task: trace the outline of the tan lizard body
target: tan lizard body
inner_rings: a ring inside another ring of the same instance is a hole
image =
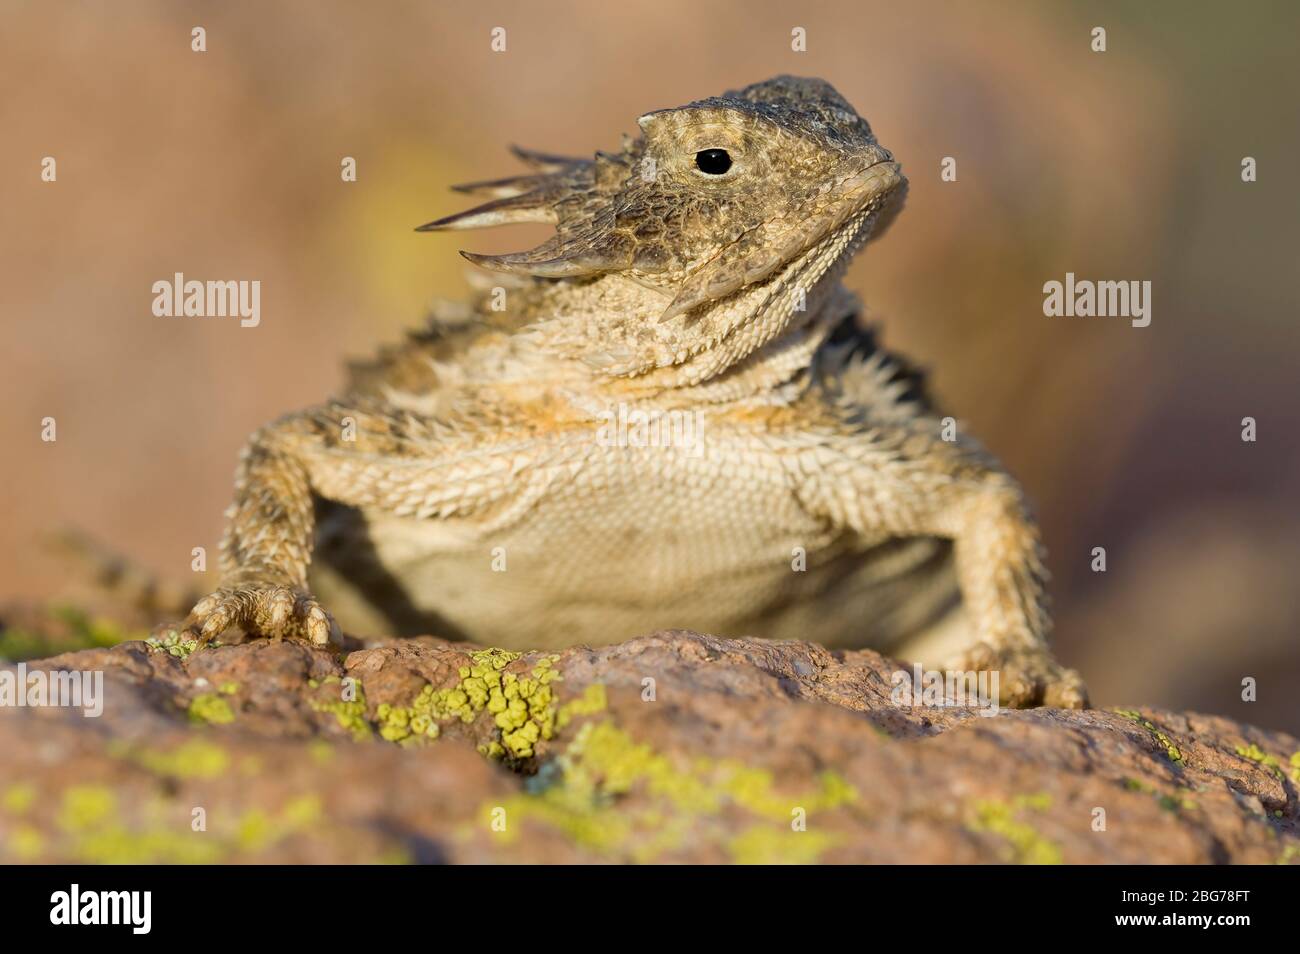
[[[486,204],[428,227],[465,228],[525,221],[556,222],[556,236],[528,253],[466,257],[507,277],[468,308],[444,310],[423,333],[355,370],[348,393],[326,404],[286,417],[254,434],[241,461],[225,541],[223,586],[194,607],[189,624],[209,635],[235,625],[270,636],[303,635],[324,643],[334,626],[322,603],[336,609],[350,628],[458,636],[513,649],[610,642],[662,628],[815,640],[834,646],[873,646],[949,669],[1001,669],[1005,702],[1083,705],[1083,683],[1051,660],[1037,535],[1016,485],[975,444],[942,439],[940,418],[856,323],[857,302],[839,284],[845,265],[906,184],[899,167],[848,104],[825,82],[782,77],[734,93],[641,117],[642,136],[588,162],[521,152],[534,173],[461,188],[490,196]]]

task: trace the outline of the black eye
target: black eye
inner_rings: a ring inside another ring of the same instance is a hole
[[[721,175],[726,173],[732,165],[732,160],[727,150],[714,148],[698,151],[695,157],[696,166],[700,171],[710,175]]]

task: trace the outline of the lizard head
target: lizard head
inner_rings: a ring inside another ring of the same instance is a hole
[[[514,150],[534,171],[526,175],[465,185],[458,189],[491,197],[485,204],[422,226],[421,230],[468,228],[527,221],[554,222],[555,236],[530,251],[501,255],[461,254],[483,268],[556,280],[565,287],[597,286],[584,294],[606,299],[600,307],[616,325],[601,328],[602,346],[577,355],[608,374],[631,374],[690,361],[706,369],[694,378],[712,376],[801,322],[871,232],[872,224],[906,183],[898,165],[875,138],[869,126],[830,85],[821,80],[779,77],[738,91],[641,116],[639,138],[626,137],[621,151],[579,160]],[[714,353],[714,361],[697,361],[706,351]]]

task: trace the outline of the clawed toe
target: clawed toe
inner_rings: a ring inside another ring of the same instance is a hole
[[[285,585],[266,583],[250,583],[223,587],[196,603],[186,623],[187,629],[210,641],[224,631],[233,627],[274,639],[289,637],[306,638],[317,646],[340,641],[340,632],[334,620],[312,596]]]
[[[966,670],[998,672],[1000,704],[1013,708],[1047,707],[1069,709],[1088,708],[1088,695],[1082,679],[1076,671],[1059,666],[1046,647],[1000,649],[983,643],[962,656],[955,668]]]
[[[341,635],[337,625],[329,614],[312,597],[300,597],[295,603],[295,614],[303,621],[308,637],[313,644],[323,646],[332,641],[338,644]]]

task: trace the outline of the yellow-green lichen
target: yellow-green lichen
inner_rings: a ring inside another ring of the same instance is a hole
[[[377,712],[382,738],[405,745],[438,737],[444,724],[457,721],[470,725],[485,711],[490,715],[497,730],[494,737],[480,746],[480,751],[489,757],[519,760],[534,756],[537,742],[553,738],[562,721],[592,709],[593,700],[590,692],[574,702],[571,710],[559,706],[551,684],[563,677],[553,666],[559,657],[554,654],[540,658],[527,675],[503,671],[522,654],[498,649],[489,649],[473,653],[469,665],[460,667],[455,685],[439,688],[427,684],[408,707],[382,705]],[[603,707],[603,687],[599,700]]]
[[[113,816],[117,807],[116,797],[110,788],[100,785],[79,785],[68,788],[63,794],[56,824],[66,831],[75,832],[94,827],[104,822]]]
[[[411,706],[405,707],[382,704],[376,710],[380,736],[386,740],[407,746],[438,738],[442,730],[427,704],[427,693],[422,692]]]
[[[1235,747],[1236,754],[1260,765],[1276,777],[1280,779],[1285,776],[1281,761],[1278,757],[1266,752],[1254,743]],[[1293,756],[1290,761],[1292,765],[1300,765],[1297,757]],[[1293,771],[1293,779],[1296,773]]]
[[[722,787],[732,801],[758,815],[775,820],[789,820],[791,811],[790,799],[774,791],[774,779],[769,771],[744,766],[734,762],[724,762],[721,767],[723,775]],[[817,788],[805,796],[798,806],[809,812],[829,810],[855,801],[858,793],[835,772],[822,772],[817,777]]]
[[[20,825],[14,829],[7,842],[8,850],[17,861],[24,862],[35,861],[44,853],[46,841],[40,831],[30,825]]]
[[[173,830],[158,828],[134,831],[118,824],[80,836],[71,847],[72,854],[81,861],[96,864],[212,864],[220,861],[226,856],[226,848],[220,841],[185,829]]]
[[[222,860],[225,853],[221,844],[202,835],[181,830],[174,831],[158,828],[136,831],[117,825],[83,835],[71,845],[71,853],[80,861],[96,864],[212,864]]]
[[[55,822],[62,833],[56,848],[78,861],[105,864],[209,864],[227,860],[236,855],[258,855],[298,832],[318,830],[325,815],[321,798],[313,793],[293,797],[277,810],[253,809],[231,816],[228,823],[215,831],[194,830],[177,816],[168,821],[158,817],[157,809],[149,809],[142,827],[136,827],[119,817],[119,801],[112,791],[103,785],[82,785],[65,790]],[[9,849],[31,860],[45,850],[46,840],[33,830],[25,852],[10,839]]]
[[[588,684],[579,696],[563,704],[556,715],[556,730],[563,730],[571,722],[578,717],[598,714],[606,709],[608,704],[605,686],[599,683]]]
[[[127,759],[158,775],[184,780],[217,778],[227,772],[231,760],[225,749],[203,738],[191,738],[174,748],[167,750],[140,749],[127,752]]]
[[[20,782],[8,786],[0,796],[0,806],[8,813],[12,815],[24,815],[35,802],[37,794],[35,787],[29,783]]]
[[[333,714],[340,726],[348,730],[357,741],[371,738],[371,726],[366,717],[366,702],[364,690],[359,681],[353,681],[355,696],[352,700],[339,699],[327,701],[311,700],[310,704],[314,710]],[[335,676],[329,676],[318,685],[323,685],[342,682]]]
[[[160,637],[149,637],[145,641],[152,651],[163,652],[184,660],[201,646],[201,641],[196,638],[184,636],[179,631],[170,630]]]
[[[1192,799],[1184,796],[1165,794],[1160,794],[1157,799],[1161,808],[1172,813],[1176,813],[1180,810],[1194,810],[1198,807],[1196,802]]]
[[[586,722],[565,751],[531,780],[526,793],[499,804],[483,806],[483,819],[490,825],[496,812],[503,809],[507,827],[501,834],[510,841],[524,822],[556,829],[578,845],[599,854],[645,862],[691,844],[712,843],[738,860],[814,861],[829,842],[813,831],[793,831],[792,819],[853,803],[858,793],[834,772],[820,774],[815,788],[796,794],[781,794],[771,773],[730,760],[698,758],[686,765],[637,741],[611,721]],[[734,821],[737,811],[760,820],[736,835]]]
[[[605,689],[600,685],[588,685],[580,696],[561,704],[552,685],[563,677],[553,666],[560,656],[549,655],[539,658],[528,673],[507,672],[506,668],[523,654],[492,648],[472,653],[468,664],[459,668],[456,683],[441,688],[427,683],[408,705],[380,704],[374,709],[373,726],[382,739],[408,747],[439,738],[447,725],[458,722],[469,726],[485,713],[492,717],[493,735],[479,745],[479,751],[490,758],[517,762],[534,756],[539,742],[551,739],[573,719],[601,711],[606,707]],[[315,709],[334,713],[341,724],[359,738],[368,737],[372,731],[364,695],[359,689],[355,701],[310,702]],[[337,681],[337,677],[327,677],[313,687]]]
[[[255,854],[264,850],[275,840],[275,828],[273,820],[266,813],[259,809],[252,809],[241,816],[236,827],[234,840],[240,850],[247,853]]]
[[[220,696],[212,693],[205,693],[196,696],[191,702],[187,710],[188,715],[191,721],[196,723],[217,724],[227,724],[234,721],[235,715],[228,701]]]
[[[1183,764],[1183,755],[1172,739],[1154,723],[1144,718],[1141,713],[1135,710],[1113,709],[1115,713],[1131,720],[1149,731],[1161,746],[1169,760],[1177,764]]]
[[[1007,843],[1008,860],[1023,864],[1061,864],[1062,856],[1060,847],[1042,835],[1029,823],[1021,818],[1025,813],[1046,811],[1051,805],[1051,796],[1044,792],[1032,795],[1018,797],[1009,802],[1001,800],[980,800],[973,803],[966,825],[968,830],[977,833],[988,833],[999,837]]]
[[[324,811],[322,799],[317,794],[306,794],[294,798],[287,802],[283,807],[280,814],[282,824],[293,830],[303,829],[318,823],[322,817]]]
[[[811,864],[816,862],[820,856],[834,841],[831,835],[823,832],[809,831],[795,831],[785,828],[762,825],[756,825],[745,830],[727,842],[727,849],[734,862],[741,864],[771,865],[782,864]]]
[[[1197,808],[1196,802],[1190,798],[1181,795],[1161,793],[1155,785],[1142,780],[1127,777],[1122,780],[1125,788],[1131,791],[1152,795],[1157,801],[1161,808],[1171,812],[1176,812],[1180,809],[1193,810]]]

